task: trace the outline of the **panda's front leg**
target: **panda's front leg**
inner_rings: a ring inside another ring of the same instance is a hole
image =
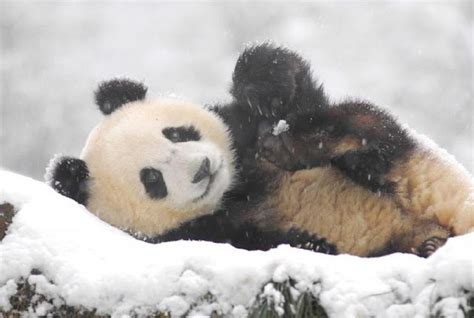
[[[288,171],[294,171],[329,165],[332,156],[333,156],[329,138],[326,134],[315,131],[304,133],[299,132],[295,129],[292,129],[286,121],[282,120],[276,123],[268,121],[261,121],[258,126],[257,149],[259,156],[274,164],[281,169]]]
[[[280,122],[259,122],[257,149],[260,155],[280,168],[289,171],[293,171],[331,165],[338,169],[354,182],[374,192],[393,193],[395,185],[385,177],[399,159],[406,155],[413,147],[413,143],[405,132],[391,116],[372,105],[367,104],[347,103],[317,113],[293,111]]]
[[[245,108],[256,117],[275,120],[284,117],[289,113],[296,109],[300,111],[309,110],[316,110],[325,108],[328,104],[323,88],[313,79],[309,63],[302,58],[299,54],[284,47],[280,47],[269,43],[247,47],[238,58],[233,74],[233,82],[231,93],[240,106]]]
[[[221,107],[217,110],[230,128],[239,157],[246,157],[250,158],[249,154],[256,151],[257,136],[262,136],[259,126],[265,125],[267,121],[272,123],[295,113],[305,113],[309,112],[316,114],[328,108],[328,102],[322,86],[316,83],[312,76],[309,64],[298,54],[286,48],[273,45],[269,43],[248,47],[238,58],[233,74],[231,92],[234,101],[225,107]],[[283,154],[283,150],[276,150],[275,155]],[[270,143],[276,144],[270,140],[266,140]],[[284,166],[290,166],[289,162]]]

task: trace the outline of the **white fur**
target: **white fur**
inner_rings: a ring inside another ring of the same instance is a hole
[[[202,107],[181,101],[171,100],[158,100],[153,102],[136,102],[125,105],[106,117],[91,133],[81,155],[82,159],[86,161],[91,175],[89,209],[107,222],[113,225],[149,236],[161,234],[196,216],[212,213],[219,205],[224,192],[231,186],[234,174],[233,157],[230,138],[227,128],[220,118]],[[147,194],[139,176],[141,169],[151,167],[162,172],[168,191],[167,197],[160,199],[152,199]],[[192,126],[199,131],[202,140],[174,143],[163,137],[162,130],[168,127]],[[207,195],[202,198],[210,179],[206,178],[197,184],[191,182],[205,157],[210,159],[211,173],[216,173],[215,179]]]

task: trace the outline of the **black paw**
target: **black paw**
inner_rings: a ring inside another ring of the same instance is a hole
[[[330,157],[327,152],[327,149],[323,149],[318,145],[322,145],[316,134],[299,134],[283,121],[281,121],[275,125],[270,126],[265,122],[261,122],[258,129],[257,148],[258,155],[283,170],[288,171],[293,171],[309,169],[316,167],[326,166],[330,164]]]
[[[88,198],[87,185],[87,180],[89,176],[89,172],[86,164],[83,160],[70,157],[63,157],[54,159],[49,168],[49,174],[47,182],[51,187],[59,193],[72,199],[82,204],[86,204]]]
[[[239,104],[248,107],[255,116],[260,117],[278,119],[283,118],[293,107],[311,105],[311,108],[327,102],[321,87],[316,87],[311,75],[309,64],[296,53],[284,48],[275,46],[267,43],[247,48],[240,56],[236,64],[233,75],[233,85],[231,89],[232,94]]]
[[[337,250],[336,246],[328,242],[325,238],[321,238],[316,235],[307,233],[309,232],[303,231],[304,232],[294,229],[293,229],[288,232],[288,242],[290,246],[307,250],[320,253],[335,255],[337,254]]]
[[[446,238],[432,237],[422,243],[422,245],[416,249],[414,249],[414,253],[421,257],[422,257],[426,258],[430,256],[437,250],[446,243]]]
[[[281,169],[288,171],[300,170],[300,163],[296,155],[296,150],[293,145],[288,132],[285,131],[276,133],[276,127],[268,122],[261,122],[258,128],[257,147],[257,151],[258,155]]]

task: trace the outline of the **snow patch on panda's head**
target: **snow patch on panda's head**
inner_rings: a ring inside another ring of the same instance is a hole
[[[201,215],[212,213],[219,205],[224,193],[232,184],[234,176],[234,158],[229,134],[225,125],[219,117],[202,107],[182,101],[164,99],[155,101],[138,101],[127,104],[106,117],[91,133],[81,155],[89,167],[91,178],[89,185],[91,195],[87,206],[91,211],[110,224],[147,236],[159,235],[186,221]]]

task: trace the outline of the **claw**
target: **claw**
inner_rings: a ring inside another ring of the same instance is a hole
[[[414,253],[422,257],[426,258],[432,255],[439,248],[445,244],[446,240],[445,238],[433,237],[431,237],[423,242],[422,244]]]

